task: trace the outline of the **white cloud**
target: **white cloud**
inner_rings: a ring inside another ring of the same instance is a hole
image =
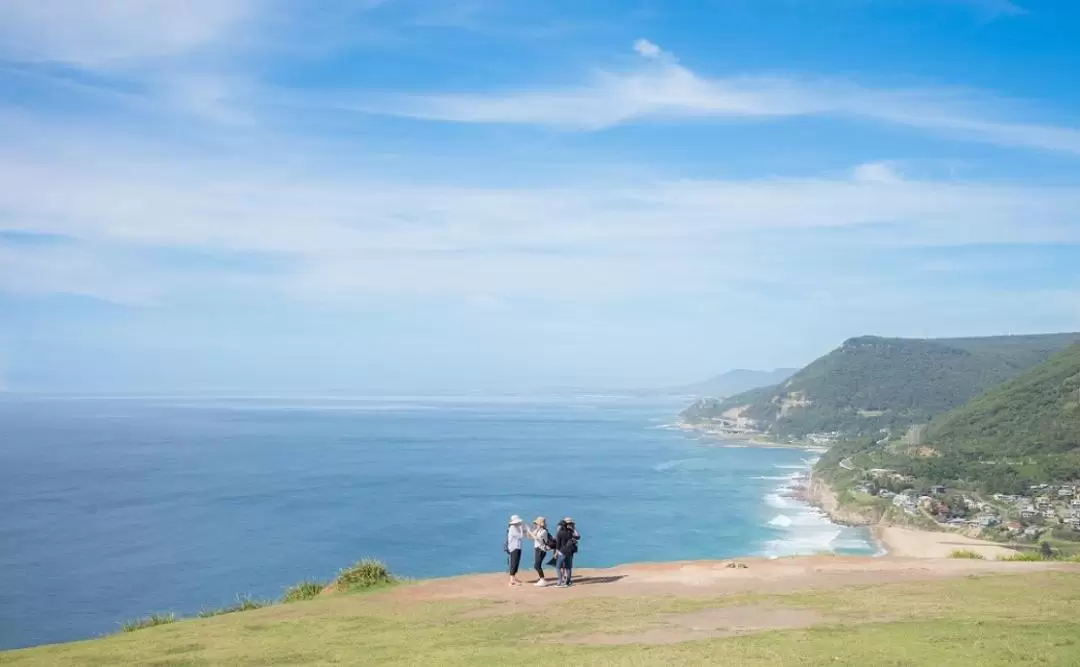
[[[852,170],[852,175],[855,180],[872,183],[883,183],[887,184],[898,183],[903,180],[901,173],[897,170],[895,164],[890,162],[873,162],[859,165]]]
[[[910,89],[875,89],[840,81],[754,76],[703,77],[675,61],[650,42],[639,40],[634,49],[649,57],[645,66],[633,72],[600,72],[584,85],[478,94],[422,94],[330,101],[336,106],[368,112],[428,120],[467,123],[533,124],[575,129],[595,130],[643,120],[699,118],[753,119],[810,116],[833,116],[911,127],[958,139],[999,145],[1080,154],[1080,129],[1001,119],[1020,105],[967,90],[944,88]]]
[[[635,41],[633,47],[635,51],[644,57],[649,58],[658,58],[663,52],[659,46],[648,40],[643,38]]]
[[[826,286],[840,268],[828,257],[870,255],[907,247],[965,244],[1080,242],[1080,192],[1074,189],[991,183],[900,180],[889,163],[863,164],[840,178],[717,180],[626,179],[542,184],[520,188],[386,182],[349,170],[306,167],[291,161],[287,149],[235,156],[197,157],[178,152],[165,159],[123,142],[78,144],[62,134],[30,131],[0,157],[0,229],[66,236],[77,240],[71,248],[43,250],[9,249],[0,258],[0,289],[83,293],[130,303],[208,284],[282,292],[299,298],[350,299],[375,295],[444,295],[461,299],[521,297],[583,299],[705,293],[720,289],[731,281],[816,281]],[[242,269],[223,268],[211,278],[198,266],[157,267],[151,262],[117,261],[162,247],[198,252],[249,255],[279,259],[274,271],[247,277]]]
[[[137,64],[144,59],[181,55],[214,45],[254,11],[254,0],[6,0],[0,6],[0,57],[29,62],[55,62],[90,68]]]

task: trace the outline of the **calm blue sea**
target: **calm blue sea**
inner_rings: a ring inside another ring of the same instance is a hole
[[[498,570],[505,565],[501,547],[507,516],[574,516],[583,535],[579,566],[605,566],[624,562],[808,553],[829,549],[855,553],[875,552],[866,532],[831,525],[815,511],[783,494],[793,475],[806,470],[814,455],[806,451],[716,446],[666,426],[682,405],[676,401],[615,398],[312,398],[308,399],[108,398],[54,398],[0,396],[0,649],[83,638],[115,631],[119,622],[162,610],[186,614],[232,602],[238,594],[276,598],[287,585],[308,577],[329,578],[341,567],[363,557],[379,558],[404,577],[425,577]]]

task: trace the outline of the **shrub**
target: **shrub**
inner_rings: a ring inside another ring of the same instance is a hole
[[[337,587],[345,589],[364,589],[391,584],[395,581],[386,566],[377,560],[364,559],[348,568],[341,570],[335,581]]]
[[[174,613],[156,613],[146,617],[121,623],[121,632],[129,632],[154,626],[167,624],[175,622],[178,619]]]
[[[956,559],[969,559],[984,560],[985,558],[981,553],[968,549],[959,549],[951,552],[949,557]]]
[[[261,608],[273,603],[269,601],[255,599],[249,596],[238,597],[235,604],[223,608],[204,610],[199,612],[198,617],[204,618],[245,611]]]
[[[305,580],[287,588],[282,599],[282,603],[288,603],[312,599],[318,596],[325,587],[324,583],[312,580]]]

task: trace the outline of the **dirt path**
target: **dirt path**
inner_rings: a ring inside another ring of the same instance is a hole
[[[575,569],[575,586],[569,589],[537,588],[529,582],[520,587],[508,587],[503,574],[473,575],[425,581],[393,591],[393,595],[412,600],[481,599],[515,602],[511,607],[528,608],[556,603],[567,598],[602,596],[715,596],[743,593],[778,593],[908,581],[922,581],[991,573],[1018,573],[1052,569],[1067,569],[1075,572],[1078,568],[1066,564],[888,557],[847,557],[821,556],[773,560],[757,559],[739,559],[745,568],[728,567],[733,561],[703,561],[628,565],[602,569]]]

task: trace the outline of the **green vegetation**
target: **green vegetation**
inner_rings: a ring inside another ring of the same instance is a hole
[[[419,601],[403,587],[368,595],[335,594],[305,604],[281,605],[208,619],[187,620],[133,634],[120,634],[96,640],[0,653],[0,663],[13,667],[118,665],[149,666],[376,665],[423,665],[432,667],[513,664],[530,661],[529,655],[549,664],[582,666],[718,664],[745,667],[863,667],[870,665],[956,667],[1008,667],[1032,663],[1047,667],[1072,667],[1080,661],[1080,622],[1073,610],[1080,597],[1080,575],[1061,572],[1032,572],[1024,574],[871,585],[773,595],[623,597],[568,596],[550,605],[512,604],[496,599]],[[670,619],[723,610],[766,609],[758,614],[767,624],[776,612],[810,613],[807,628],[768,630],[732,636],[684,629]],[[657,627],[675,628],[677,639],[637,643],[637,638]],[[599,635],[627,642],[588,643],[587,637]]]
[[[305,580],[286,589],[285,593],[282,599],[282,603],[289,603],[312,599],[320,595],[326,585],[325,583],[313,580]]]
[[[823,475],[830,474],[845,482],[838,468],[840,461],[849,460],[861,469],[888,468],[913,479],[915,488],[922,490],[933,484],[945,484],[987,493],[1026,494],[1031,485],[1080,480],[1080,344],[1075,344],[1026,373],[986,392],[965,405],[940,416],[930,423],[921,447],[895,441],[884,443],[873,437],[841,442],[822,458],[818,468]],[[1061,539],[1075,538],[1075,530],[1057,529]]]
[[[1019,488],[1031,483],[1080,478],[1080,344],[1071,347],[1026,374],[991,390],[967,404],[934,420],[928,429],[928,440],[944,460],[938,467],[954,466],[962,469],[951,473],[954,478],[966,475],[993,481],[993,486]],[[942,471],[941,476],[951,476],[949,471]]]
[[[385,565],[377,560],[366,559],[360,561],[349,567],[342,570],[338,575],[335,581],[337,588],[345,590],[360,590],[381,587],[393,584],[395,580]]]
[[[273,604],[273,601],[258,600],[248,596],[238,596],[234,604],[223,608],[203,610],[199,612],[198,617],[204,618],[257,609]]]
[[[131,621],[125,622],[121,625],[121,632],[130,632],[155,626],[173,623],[177,620],[177,616],[173,613],[156,613],[149,616]]]
[[[1011,556],[1001,558],[998,560],[1021,562],[1035,562],[1048,560],[1043,554],[1037,551],[1024,551]]]
[[[696,404],[681,416],[691,422],[718,417],[728,409],[746,406],[742,414],[773,435],[801,437],[811,433],[838,432],[849,435],[874,434],[885,428],[898,435],[910,425],[925,423],[937,415],[966,403],[982,392],[1024,373],[1080,339],[1080,334],[1061,334],[958,339],[905,339],[868,336],[850,339],[837,349],[800,370],[785,383],[740,394],[723,401]]]
[[[397,580],[385,565],[377,560],[365,559],[341,571],[334,583],[338,590],[349,591],[371,590],[385,587],[395,584]],[[197,618],[208,618],[260,609],[274,605],[273,600],[260,600],[246,595],[238,596],[235,603],[226,607],[203,610],[197,614]],[[313,580],[307,580],[287,588],[281,602],[282,604],[314,599],[322,593],[327,585]],[[175,622],[179,618],[173,613],[153,615],[125,623],[120,628],[125,632]]]
[[[972,550],[966,549],[959,549],[951,552],[949,557],[955,559],[965,559],[984,560],[985,558],[982,554]]]

